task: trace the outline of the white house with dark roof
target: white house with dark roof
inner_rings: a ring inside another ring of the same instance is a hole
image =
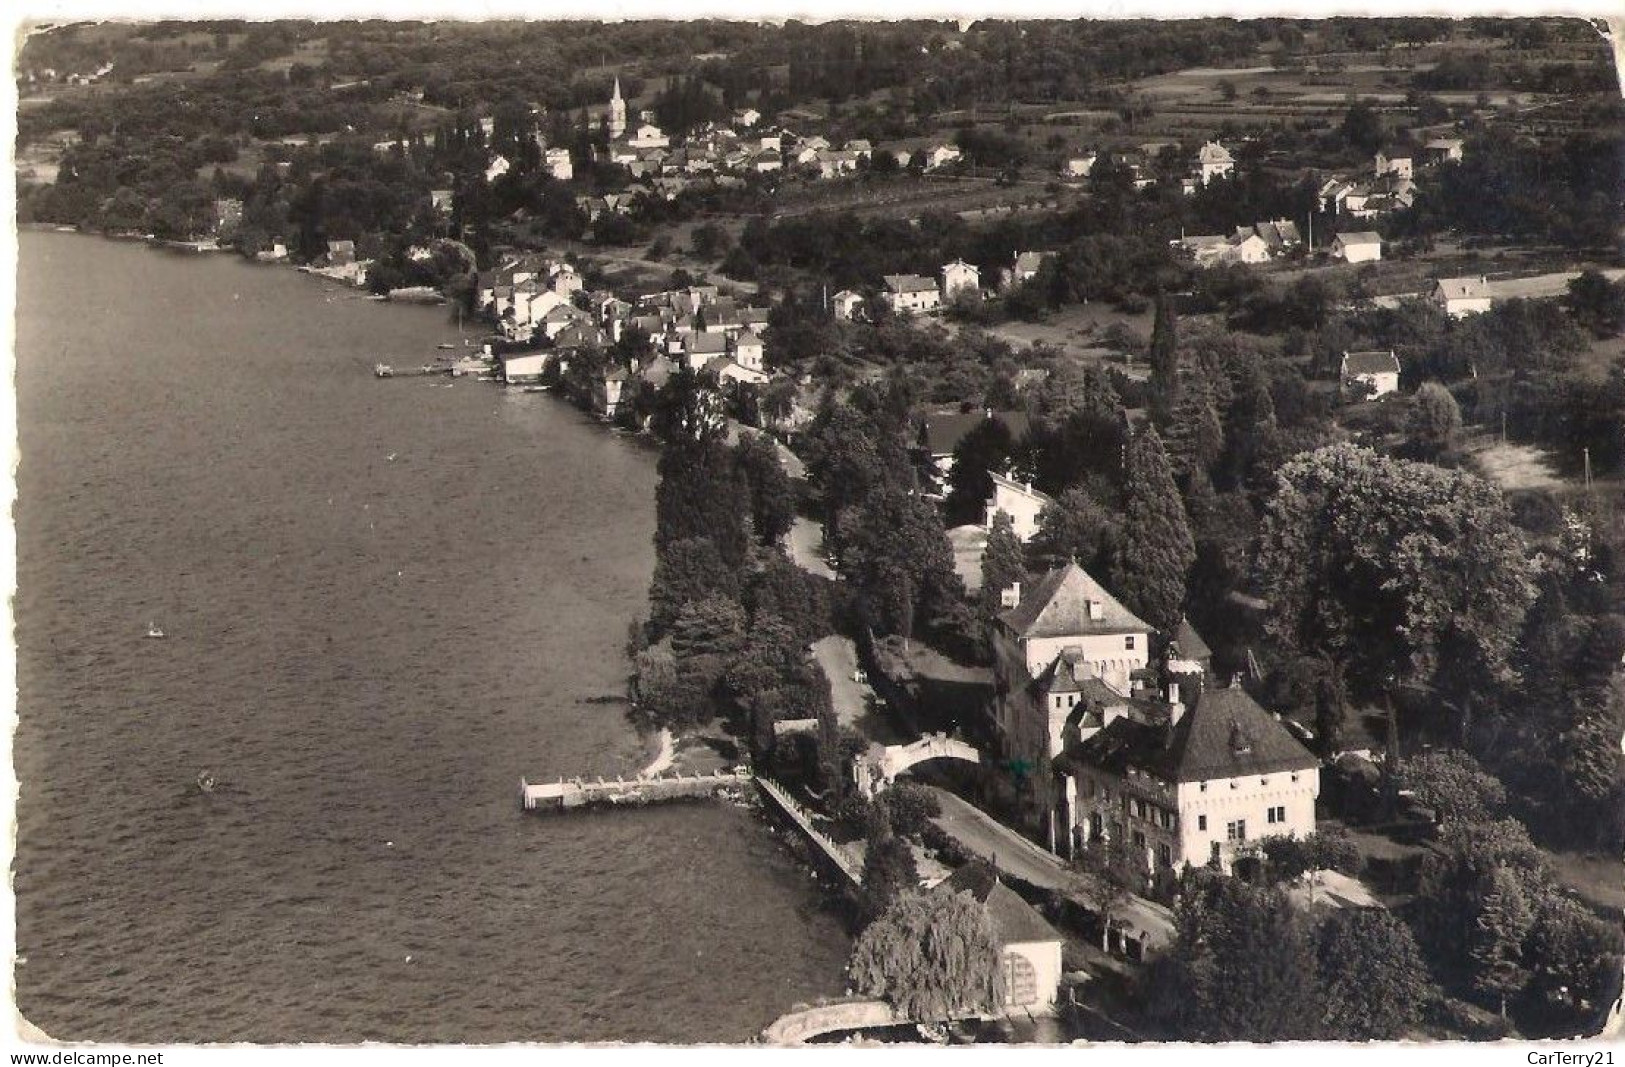
[[[1379,150],[1374,157],[1374,172],[1377,177],[1389,175],[1404,179],[1412,179],[1414,170],[1412,157],[1407,153],[1397,151],[1391,154]]]
[[[1330,251],[1333,256],[1344,260],[1349,263],[1372,262],[1381,260],[1382,241],[1378,233],[1370,231],[1356,231],[1337,234],[1332,243]]]
[[[750,328],[745,328],[731,338],[730,345],[732,359],[741,367],[758,373],[762,372],[765,350],[763,341]]]
[[[991,531],[996,514],[1002,512],[1010,516],[1015,536],[1025,544],[1035,536],[1039,528],[1038,518],[1044,508],[1054,504],[1053,498],[1025,483],[998,472],[990,472],[993,486],[984,508],[984,526]]]
[[[1363,392],[1367,399],[1375,399],[1398,391],[1401,366],[1393,350],[1344,352],[1340,368],[1340,377],[1345,389],[1357,393]]]
[[[899,315],[906,315],[935,309],[941,306],[941,292],[934,280],[920,275],[889,275],[884,277],[885,290],[882,294],[883,299],[893,312]]]
[[[1094,678],[1123,698],[1132,694],[1132,674],[1147,667],[1151,626],[1139,619],[1076,563],[1070,562],[1045,574],[1030,590],[1021,588],[1017,605],[999,617],[995,632],[996,661],[995,672],[1001,696],[1010,697],[996,702],[995,723],[1011,755],[1046,760],[1059,753],[1051,740],[1059,736],[1060,726],[1048,701],[1035,702],[1039,689],[1059,671]]]
[[[941,267],[942,291],[944,301],[951,301],[961,293],[980,294],[979,268],[959,258]]]
[[[1458,318],[1491,310],[1492,300],[1487,280],[1483,275],[1437,279],[1430,296],[1451,318]]]
[[[1208,141],[1198,150],[1197,166],[1200,183],[1205,186],[1215,179],[1230,176],[1234,168],[1234,157],[1220,142]]]
[[[1239,687],[1203,686],[1170,702],[1168,716],[1157,722],[1116,715],[1097,732],[1069,746],[1054,767],[1065,783],[1063,815],[1074,849],[1093,839],[1119,840],[1143,857],[1147,871],[1175,871],[1187,864],[1197,866],[1216,861],[1227,871],[1236,859],[1253,851],[1261,838],[1311,834],[1315,828],[1315,801],[1319,791],[1319,762],[1292,734]]]
[[[861,294],[851,290],[841,290],[831,297],[831,308],[836,319],[851,321],[864,300]]]
[[[1425,143],[1422,150],[1424,165],[1435,165],[1448,162],[1456,162],[1462,160],[1464,153],[1464,140],[1457,138],[1436,138]]]

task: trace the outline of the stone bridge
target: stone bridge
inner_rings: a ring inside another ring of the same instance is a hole
[[[925,735],[911,744],[888,746],[875,745],[853,762],[853,777],[861,795],[873,796],[883,791],[900,774],[917,764],[931,759],[948,758],[975,763],[981,763],[981,753],[970,745],[941,733]]]
[[[802,1044],[816,1037],[843,1031],[893,1025],[908,1022],[906,1018],[899,1017],[890,1004],[883,1001],[848,999],[799,1008],[782,1016],[763,1031],[758,1040],[764,1044],[781,1046]]]

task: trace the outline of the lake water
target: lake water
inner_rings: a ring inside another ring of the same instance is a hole
[[[415,367],[457,333],[443,309],[385,306],[294,271],[64,234],[21,233],[18,302],[18,683],[17,1000],[22,1014],[56,1038],[147,1041],[743,1041],[796,1001],[839,991],[848,940],[775,838],[746,811],[714,804],[548,819],[519,813],[518,778],[635,771],[648,754],[610,697],[624,692],[626,627],[643,610],[652,564],[654,456],[554,399],[463,379],[373,379],[374,362]],[[206,796],[191,785],[205,768],[224,784]],[[150,620],[168,632],[164,641],[144,638]]]

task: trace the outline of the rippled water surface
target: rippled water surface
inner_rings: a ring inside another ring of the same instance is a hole
[[[593,700],[622,691],[626,626],[642,610],[652,563],[653,456],[543,394],[506,394],[488,383],[372,378],[373,362],[424,363],[457,332],[442,310],[379,305],[295,272],[69,235],[23,233],[18,274],[18,705],[17,999],[24,1016],[57,1038],[139,1041],[744,1040],[795,1001],[838,990],[847,941],[772,836],[746,812],[717,804],[544,820],[517,812],[518,777],[631,771],[645,755],[618,706]],[[209,796],[188,787],[205,767],[225,784]],[[145,640],[149,620],[169,636]]]

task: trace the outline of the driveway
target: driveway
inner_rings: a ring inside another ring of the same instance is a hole
[[[1086,908],[1091,907],[1091,898],[1083,888],[1086,876],[1074,871],[1061,860],[957,795],[935,786],[927,786],[938,798],[943,813],[932,821],[968,850],[993,863],[1000,871],[1039,887],[1062,892]],[[1146,935],[1147,947],[1156,947],[1171,941],[1174,931],[1171,911],[1163,906],[1136,896],[1120,909],[1116,921]]]

